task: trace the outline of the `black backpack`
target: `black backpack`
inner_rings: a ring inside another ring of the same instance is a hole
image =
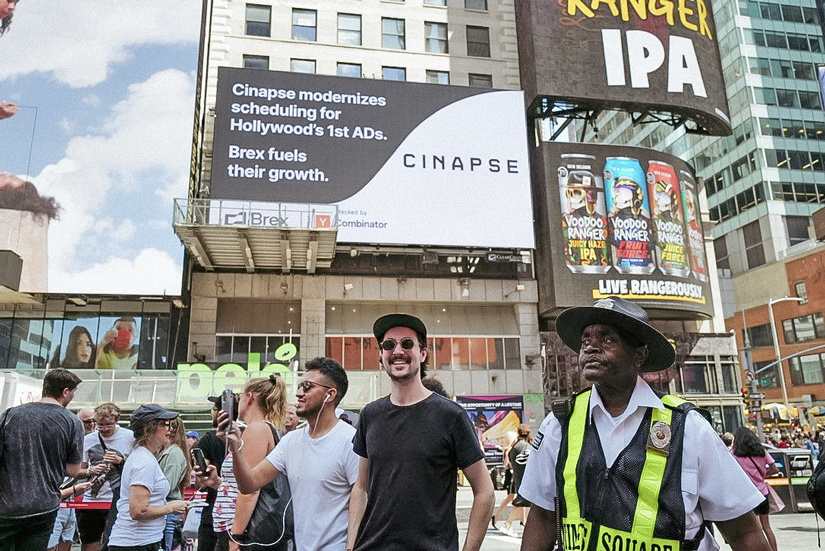
[[[825,520],[825,460],[820,460],[813,472],[806,486],[806,493],[808,498],[816,513]]]

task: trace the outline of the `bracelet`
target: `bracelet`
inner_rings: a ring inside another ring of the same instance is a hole
[[[232,453],[235,453],[240,452],[244,445],[244,441],[242,440],[241,439],[240,446]]]
[[[76,485],[73,485],[72,488],[73,490],[72,495],[75,496],[77,495],[76,489]]]

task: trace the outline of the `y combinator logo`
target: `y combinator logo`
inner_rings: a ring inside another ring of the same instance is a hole
[[[223,221],[223,225],[233,225],[263,227],[288,227],[288,218],[275,215],[270,215],[262,212],[252,211],[242,211],[235,213],[224,213]]]
[[[331,228],[331,215],[325,215],[315,214],[315,228]]]

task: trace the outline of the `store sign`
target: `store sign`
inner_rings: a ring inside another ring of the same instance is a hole
[[[263,214],[261,203],[338,205],[338,242],[518,248],[534,247],[524,99],[523,92],[324,76],[222,67],[219,71],[212,167],[211,199],[254,202],[251,212],[223,212],[219,224],[277,227],[303,227],[301,219]],[[317,227],[337,222],[329,216],[311,222]],[[403,216],[397,205],[403,204]]]
[[[549,217],[547,224],[549,240],[539,245],[549,247],[556,297],[563,297],[563,306],[592,304],[593,300],[613,295],[640,302],[643,306],[664,307],[687,310],[708,316],[712,314],[708,269],[695,175],[691,167],[676,157],[652,150],[631,147],[554,143],[543,145]]]
[[[731,129],[715,24],[710,0],[650,1],[523,0],[515,3],[520,57],[522,61],[522,81],[530,101],[537,96],[548,96],[569,102],[594,101],[604,106],[640,110],[645,108],[666,110],[695,120],[714,134],[729,135]]]

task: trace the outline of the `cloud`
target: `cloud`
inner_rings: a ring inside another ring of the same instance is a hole
[[[23,75],[38,73],[50,74],[57,81],[75,88],[94,86],[104,81],[115,64],[127,62],[134,56],[136,47],[151,45],[197,44],[199,38],[200,16],[200,2],[196,0],[84,0],[80,2],[67,2],[63,0],[32,1],[19,2],[9,32],[0,39],[0,81]]]
[[[155,73],[143,82],[131,84],[125,99],[113,105],[104,121],[94,132],[69,139],[62,159],[45,167],[33,180],[42,194],[54,196],[61,206],[60,218],[49,226],[49,292],[117,292],[176,293],[180,287],[182,246],[171,231],[172,197],[186,197],[193,114],[194,80],[192,75],[172,69]]]

